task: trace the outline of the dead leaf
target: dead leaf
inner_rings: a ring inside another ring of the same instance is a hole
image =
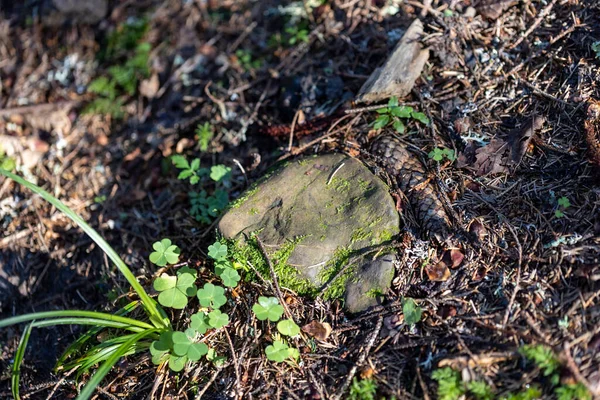
[[[480,241],[484,239],[487,234],[487,231],[481,221],[477,219],[474,219],[470,224],[468,228],[468,232],[473,235]]]
[[[373,368],[369,367],[364,368],[366,369],[361,370],[360,375],[362,379],[371,379],[374,375],[376,371]]]
[[[438,367],[440,368],[448,366],[454,369],[462,369],[467,367],[471,368],[480,367],[487,367],[509,360],[518,356],[518,352],[489,352],[491,353],[477,354],[470,354],[466,356],[461,355],[448,358],[442,360],[438,363]]]
[[[534,116],[531,120],[526,123],[522,128],[514,131],[510,134],[507,140],[511,148],[510,157],[510,161],[513,166],[517,166],[521,161],[527,150],[536,131],[540,130],[545,122],[545,118],[541,116]]]
[[[426,265],[425,270],[430,280],[434,282],[441,282],[446,281],[450,278],[451,274],[449,269],[447,265],[442,260],[434,265],[430,264]]]
[[[590,100],[588,104],[587,117],[584,123],[586,134],[586,140],[587,142],[590,161],[600,166],[600,101],[594,100]]]
[[[507,173],[509,169],[507,164],[506,155],[508,149],[508,145],[506,141],[499,139],[492,139],[488,145],[478,148],[475,153],[475,161],[474,166],[476,175],[481,176],[489,174]]]
[[[332,331],[331,325],[326,322],[321,323],[321,322],[314,320],[307,324],[302,327],[302,331],[315,338],[318,340],[324,341],[328,339]]]
[[[127,162],[131,161],[138,157],[141,153],[141,149],[139,147],[135,149],[135,150],[128,154],[124,157],[124,161]]]
[[[481,0],[477,6],[477,10],[483,17],[494,20],[499,18],[503,13],[506,10],[516,3],[516,0]]]
[[[149,99],[153,99],[156,95],[160,87],[159,77],[157,73],[153,73],[151,77],[142,81],[139,88],[141,94],[145,97]]]
[[[464,258],[464,254],[458,249],[451,249],[445,251],[443,256],[442,258],[443,262],[451,268],[454,269],[458,267],[463,262]]]
[[[437,313],[441,318],[445,320],[455,316],[457,315],[457,308],[451,305],[443,305],[441,306],[440,306],[437,312]]]

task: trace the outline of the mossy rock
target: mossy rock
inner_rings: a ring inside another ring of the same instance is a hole
[[[310,282],[315,292],[335,276],[351,260],[353,264],[328,285],[327,297],[344,297],[347,310],[354,312],[361,311],[377,303],[373,293],[384,293],[390,286],[393,275],[393,258],[389,254],[374,261],[369,256],[369,250],[379,248],[399,232],[399,216],[386,185],[358,160],[342,154],[329,154],[320,156],[306,157],[285,165],[250,189],[228,210],[219,223],[219,230],[226,239],[245,240],[252,232],[257,232],[270,255],[280,254],[285,247],[285,260],[274,260],[285,263],[298,275],[290,279],[281,276],[282,284],[293,282]],[[308,292],[304,286],[289,288],[302,292]]]

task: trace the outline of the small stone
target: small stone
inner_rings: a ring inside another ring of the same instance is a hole
[[[474,18],[476,15],[476,10],[474,7],[468,6],[464,14],[465,17],[470,18]]]
[[[330,154],[320,156],[303,158],[280,167],[276,172],[260,181],[237,201],[223,217],[219,224],[219,230],[226,239],[243,239],[255,231],[270,255],[296,240],[286,263],[297,271],[298,277],[310,283],[316,290],[328,284],[325,294],[330,293],[345,297],[345,307],[352,312],[361,311],[377,303],[377,295],[384,293],[390,286],[394,273],[393,256],[384,254],[374,261],[369,252],[399,233],[399,216],[387,186],[358,160],[342,154]],[[349,258],[351,264],[339,276],[336,272],[345,267]],[[338,277],[333,282],[329,282],[334,276]]]

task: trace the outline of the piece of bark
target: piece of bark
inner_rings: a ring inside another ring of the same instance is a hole
[[[420,41],[423,35],[423,26],[420,20],[415,20],[409,27],[382,67],[377,68],[361,88],[356,100],[357,103],[371,103],[385,100],[393,96],[403,97],[410,93],[414,85],[416,80],[420,75],[429,56],[429,52],[427,48],[424,49]]]
[[[584,123],[586,134],[586,140],[588,147],[589,158],[591,162],[600,166],[600,101],[591,99],[588,104],[587,117]]]
[[[483,0],[479,2],[476,8],[479,13],[484,17],[490,19],[498,19],[504,12],[506,10],[518,2],[515,0]]]

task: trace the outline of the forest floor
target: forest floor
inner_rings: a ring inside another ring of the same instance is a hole
[[[232,169],[226,196],[232,201],[279,159],[337,151],[360,157],[367,139],[393,131],[392,125],[375,130],[376,111],[356,109],[355,95],[374,69],[382,64],[413,19],[422,20],[430,57],[412,92],[399,102],[428,115],[429,125],[406,119],[406,132],[397,135],[428,155],[438,147],[441,161],[426,160],[450,201],[458,222],[479,244],[457,249],[434,247],[411,237],[410,223],[395,243],[401,258],[393,285],[380,306],[360,315],[346,314],[340,302],[303,298],[282,287],[286,304],[300,327],[315,321],[331,324],[332,332],[321,339],[293,339],[301,354],[299,362],[274,363],[266,359],[264,348],[272,340],[268,334],[253,335],[259,325],[248,306],[260,295],[274,295],[268,283],[243,281],[237,289],[226,335],[210,344],[227,360],[219,365],[204,360],[178,373],[155,368],[146,352],[124,358],[99,387],[96,398],[204,398],[422,399],[441,398],[589,398],[600,393],[600,117],[595,101],[600,100],[600,4],[593,0],[456,1],[452,0],[308,0],[301,2],[218,0],[94,1],[97,13],[79,9],[66,18],[50,1],[22,2],[0,1],[0,149],[0,162],[46,189],[84,217],[117,251],[148,291],[159,269],[148,261],[153,242],[168,237],[182,249],[180,261],[201,268],[210,264],[206,250],[215,240],[215,217],[190,208],[190,192],[216,193],[216,184],[203,180],[199,186],[180,179],[169,158],[176,154],[199,159],[202,169],[221,164]],[[48,203],[7,179],[0,178],[0,318],[42,310],[75,309],[114,311],[130,296],[128,283],[91,240]],[[21,392],[23,399],[73,398],[88,378],[52,372],[55,361],[85,328],[67,325],[34,330],[22,369]],[[10,397],[10,368],[23,326],[0,330],[0,398]],[[405,298],[412,298],[422,314],[416,324],[404,324]],[[186,321],[186,314],[169,313],[173,321]]]

